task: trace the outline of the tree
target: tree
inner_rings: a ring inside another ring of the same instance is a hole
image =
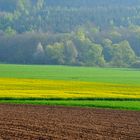
[[[68,40],[65,44],[65,60],[66,64],[70,64],[71,65],[76,64],[76,60],[78,55],[78,53],[72,41],[70,40]]]
[[[45,50],[48,62],[54,64],[64,64],[64,44],[62,43],[57,43],[59,42],[55,43],[52,45],[48,45]]]
[[[18,0],[18,1],[17,5],[19,10],[22,11],[26,10],[25,9],[26,0]]]
[[[128,66],[132,64],[136,60],[136,56],[134,51],[132,49],[128,41],[124,40],[126,41],[123,41],[118,44],[114,44],[113,47],[112,51],[113,55],[112,62],[110,63],[114,66],[122,67],[124,66]]]
[[[44,4],[44,0],[38,0],[36,6],[37,10],[41,10],[42,9]]]
[[[104,60],[102,54],[103,49],[101,45],[94,43],[93,43],[87,38],[83,40],[82,40],[78,38],[76,38],[74,42],[75,42],[76,47],[78,51],[78,54],[77,59],[80,65],[96,66],[97,65],[102,61],[100,60]]]
[[[103,66],[105,63],[102,53],[103,49],[101,45],[93,43],[92,43],[89,48],[88,52],[87,53],[87,64],[95,66]]]
[[[80,39],[78,40],[85,41],[87,39],[85,33],[84,34],[84,29],[83,28],[79,28],[77,32],[76,31],[76,36]]]
[[[17,5],[17,10],[23,14],[24,16],[24,14],[27,15],[29,14],[29,11],[27,11],[32,9],[28,9],[32,7],[30,7],[31,5],[30,1],[31,2],[30,0],[18,0]]]
[[[106,62],[110,62],[112,59],[112,41],[109,39],[104,39],[102,45],[103,43],[103,50],[104,58]]]
[[[33,53],[34,62],[37,63],[42,64],[40,63],[45,63],[45,52],[43,47],[41,43],[39,42],[37,46],[34,54]]]
[[[10,27],[9,27],[5,30],[5,34],[8,36],[11,36],[16,35],[16,31]]]

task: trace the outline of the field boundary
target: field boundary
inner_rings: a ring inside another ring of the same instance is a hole
[[[7,97],[0,97],[0,101],[3,100],[21,100],[22,101],[27,100],[31,101],[29,100],[33,101],[34,100],[47,101],[53,100],[68,101],[70,100],[75,101],[83,100],[98,101],[140,101],[140,98],[21,98]]]
[[[21,98],[7,97],[0,97],[0,101],[5,100],[10,101],[10,100],[25,101],[23,100],[32,101],[36,100],[41,101],[49,101],[53,100],[64,101],[70,101],[68,100],[75,101],[80,101],[81,99],[81,101],[85,100],[94,101],[140,101],[140,98]]]
[[[34,105],[57,106],[77,107],[81,107],[96,108],[103,108],[125,110],[135,110],[140,111],[140,99],[108,99],[110,98],[103,99],[99,98],[93,99],[90,98],[89,100],[87,99],[64,99],[56,98],[48,99],[40,98],[42,99],[36,98],[17,98],[0,98],[0,104],[17,104]]]

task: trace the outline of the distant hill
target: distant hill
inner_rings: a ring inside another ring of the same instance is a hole
[[[68,32],[72,30],[77,26],[90,22],[91,22],[97,26],[99,26],[102,28],[106,28],[112,26],[110,25],[119,26],[127,26],[130,24],[135,24],[139,25],[140,23],[140,13],[139,15],[140,7],[140,1],[138,0],[82,0],[0,0],[0,16],[1,14],[0,19],[1,23],[0,26],[2,30],[6,30],[7,27],[10,26],[19,33],[22,32],[33,30],[38,30],[56,32]],[[3,11],[7,13],[4,13],[5,17],[3,20]],[[8,22],[6,25],[3,23]]]
[[[140,55],[140,0],[0,0],[0,62],[13,63],[25,63],[58,64],[75,65],[98,66],[106,66],[125,67],[139,65]]]

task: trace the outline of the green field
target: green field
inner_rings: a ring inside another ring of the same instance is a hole
[[[95,82],[115,83],[120,84],[118,83],[125,84],[135,84],[140,85],[140,69],[136,69],[120,68],[101,68],[83,67],[79,67],[59,66],[44,66],[28,65],[30,66],[24,65],[9,65],[1,64],[0,67],[0,78],[12,78],[37,79],[41,79],[60,80],[67,80]]]
[[[123,109],[140,110],[140,70],[136,69],[122,68],[102,68],[80,67],[58,66],[54,66],[20,65],[16,65],[0,64],[0,102],[3,103],[36,104],[47,105],[55,105],[76,106],[93,107],[110,108]]]

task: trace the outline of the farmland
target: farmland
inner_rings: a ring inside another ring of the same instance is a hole
[[[140,83],[140,71],[139,69],[119,68],[102,68],[84,67],[80,67],[60,66],[56,66],[28,65],[17,65],[1,64],[0,67],[0,78],[11,78],[30,79],[39,79],[58,80],[77,81],[94,82],[111,83],[115,84],[113,83],[120,84],[118,83],[125,84],[130,84],[139,85]]]
[[[140,140],[140,0],[0,0],[0,140]]]
[[[125,109],[140,110],[140,71],[136,69],[118,68],[117,69],[113,68],[104,68],[78,67],[56,66],[48,66],[16,65],[12,65],[0,64],[0,102],[3,103],[31,104],[52,105],[78,106],[93,107],[110,108]]]
[[[112,139],[116,140],[120,139],[127,140],[139,140],[140,136],[140,128],[139,124],[140,118],[140,112],[134,111],[122,111],[114,110],[96,109],[72,107],[67,107],[47,106],[25,105],[0,105],[0,115],[1,113],[0,122],[0,138],[5,139],[24,139],[31,140],[31,139],[38,140],[59,140],[63,139],[68,140],[75,140],[73,139],[82,140],[92,140],[97,139],[101,140],[103,139],[108,140]]]

